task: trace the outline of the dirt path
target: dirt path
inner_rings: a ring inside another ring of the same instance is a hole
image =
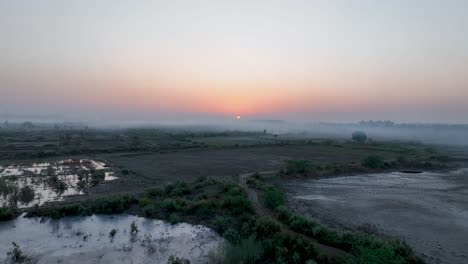
[[[333,263],[339,260],[352,258],[352,255],[342,250],[319,243],[316,241],[299,233],[293,231],[286,227],[284,224],[280,223],[282,226],[290,232],[309,240],[318,251],[319,252],[324,255]],[[258,193],[254,190],[249,188],[247,182],[248,178],[253,176],[256,173],[245,173],[239,175],[239,184],[247,193],[248,197],[252,203],[256,212],[260,216],[268,216],[274,218],[272,212],[268,209],[263,207],[259,200]],[[276,174],[278,171],[265,171],[261,172],[256,172],[262,175],[269,175]]]

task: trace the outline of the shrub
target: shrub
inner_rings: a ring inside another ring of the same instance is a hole
[[[112,229],[109,234],[109,235],[111,238],[115,237],[115,236],[117,232],[117,230],[116,229]]]
[[[155,198],[163,195],[164,191],[160,188],[152,188],[154,189],[150,189],[145,192],[144,196],[150,198]]]
[[[181,219],[177,214],[173,213],[169,216],[168,221],[172,224],[176,224],[181,222]]]
[[[162,201],[161,207],[168,212],[173,212],[177,210],[177,205],[174,199],[168,198]]]
[[[6,196],[6,195],[14,193],[17,190],[15,186],[4,179],[0,178],[0,195]]]
[[[137,224],[136,225],[135,221],[133,221],[130,226],[131,234],[135,234],[139,232]]]
[[[273,187],[271,187],[266,189],[264,193],[262,195],[263,202],[265,206],[269,208],[274,209],[281,205],[284,205],[286,199],[284,193],[278,189]]]
[[[367,157],[362,161],[362,165],[368,168],[375,169],[382,168],[384,165],[384,160],[381,156],[375,155],[371,155]]]
[[[257,222],[255,230],[258,238],[267,238],[279,232],[281,229],[280,225],[275,221],[272,219],[268,217],[261,217]]]
[[[173,190],[171,191],[171,195],[178,196],[187,195],[191,193],[191,189],[188,185],[187,183],[183,182],[179,182],[175,184]]]
[[[310,161],[304,160],[287,160],[286,163],[285,174],[287,175],[304,174],[309,172],[313,169],[313,165]]]
[[[352,133],[352,140],[353,140],[359,143],[362,143],[366,142],[367,138],[367,136],[365,132],[361,131],[356,131]]]
[[[231,228],[229,228],[223,233],[223,237],[228,241],[234,244],[236,244],[240,241],[240,237],[239,233],[235,230]]]
[[[222,216],[216,216],[215,221],[215,228],[218,233],[223,234],[228,228],[230,223],[229,222],[227,218]]]
[[[246,264],[252,264],[256,263],[259,259],[262,253],[262,248],[261,244],[252,237],[241,240],[239,243],[234,245],[229,243],[226,244],[224,252],[224,264],[237,264],[241,263]]]
[[[28,203],[32,201],[33,200],[35,196],[35,192],[34,191],[31,187],[27,186],[24,186],[26,187],[21,188],[19,194],[19,200],[24,203]]]
[[[92,186],[96,186],[98,185],[105,180],[105,173],[102,171],[96,171],[91,174],[91,184]]]
[[[172,255],[168,258],[168,264],[190,264],[190,261],[188,259],[176,257]]]
[[[130,208],[131,205],[137,203],[138,201],[137,199],[132,196],[124,195],[126,196],[119,197],[107,198],[99,199],[94,203],[90,209],[93,213],[111,214],[122,213],[126,210]]]
[[[0,221],[5,221],[10,220],[16,217],[17,214],[15,210],[8,208],[0,208]]]
[[[138,203],[140,207],[145,207],[152,204],[154,202],[150,199],[145,197],[140,199],[139,199]]]
[[[277,216],[280,221],[287,221],[291,218],[292,214],[291,213],[287,207],[283,205],[281,205],[276,208]]]
[[[237,196],[231,197],[231,196],[224,199],[223,204],[223,208],[229,209],[231,213],[231,214],[236,215],[244,213],[253,213],[254,211],[253,207],[250,201],[246,197],[242,196]]]
[[[201,199],[193,203],[191,210],[195,210],[195,211],[198,215],[202,215],[206,216],[213,215],[215,212],[215,204],[211,201],[205,199]]]

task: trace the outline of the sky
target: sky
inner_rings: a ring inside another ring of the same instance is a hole
[[[371,119],[389,119],[400,122],[468,123],[468,1],[460,0],[381,0],[322,0],[246,1],[200,0],[186,1],[54,0],[0,0],[0,117],[23,116],[87,120],[201,120],[235,118],[238,114],[244,119],[277,119],[313,121],[349,122]]]

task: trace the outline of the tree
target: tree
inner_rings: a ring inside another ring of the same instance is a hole
[[[356,131],[352,133],[352,140],[356,141],[357,142],[362,143],[366,142],[367,138],[367,136],[365,132],[361,131]]]

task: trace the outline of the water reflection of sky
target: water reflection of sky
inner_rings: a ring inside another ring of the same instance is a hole
[[[42,205],[47,202],[56,201],[61,201],[65,197],[75,195],[83,195],[84,191],[78,186],[80,179],[79,174],[88,173],[92,170],[99,171],[103,171],[105,176],[103,181],[109,181],[117,179],[112,170],[103,162],[86,159],[79,159],[75,160],[69,159],[54,162],[34,163],[24,163],[12,164],[4,167],[0,166],[0,178],[1,178],[14,186],[19,190],[27,185],[34,190],[34,199],[30,202],[26,202],[16,201],[17,206],[21,208],[30,207],[37,205]],[[66,188],[59,190],[50,184],[50,178],[56,175],[58,180],[66,184]],[[11,204],[11,193],[4,195],[0,195],[0,206],[7,206]]]

